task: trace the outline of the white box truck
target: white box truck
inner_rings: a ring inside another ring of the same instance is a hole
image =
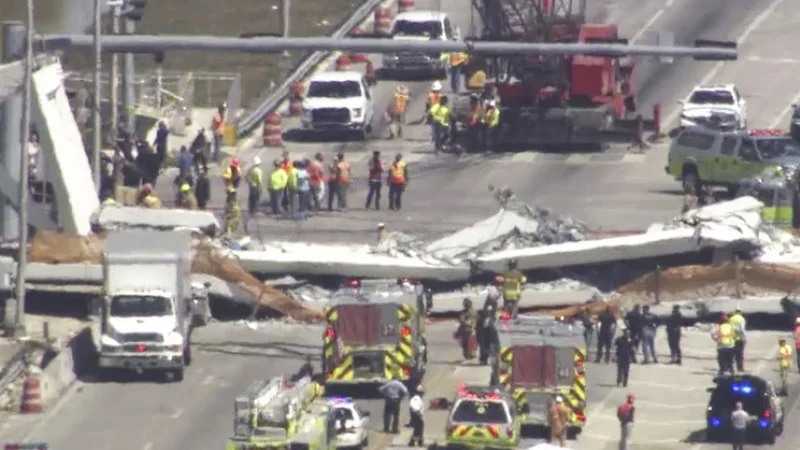
[[[191,360],[191,332],[194,324],[204,324],[208,318],[208,295],[199,294],[196,286],[192,287],[191,278],[192,253],[190,232],[173,231],[167,232],[136,230],[110,232],[103,257],[104,293],[95,306],[99,327],[95,327],[95,343],[97,347],[99,370],[105,375],[121,370],[130,370],[140,374],[146,370],[164,371],[168,379],[180,382],[183,378],[184,370]]]

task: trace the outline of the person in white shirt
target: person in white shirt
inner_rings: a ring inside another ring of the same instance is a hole
[[[424,415],[425,405],[422,397],[424,392],[423,388],[420,384],[417,388],[415,393],[409,401],[410,417],[410,422],[412,429],[412,435],[408,445],[412,447],[416,445],[423,447],[424,435]]]

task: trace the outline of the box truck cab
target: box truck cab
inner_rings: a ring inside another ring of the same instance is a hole
[[[207,311],[207,293],[204,298],[191,283],[191,235],[187,232],[121,231],[109,233],[106,250],[103,255],[104,295],[96,302],[96,316],[99,327],[95,331],[99,369],[106,374],[115,370],[127,370],[141,373],[147,370],[164,371],[168,377],[176,381],[183,380],[184,369],[190,362],[191,354],[190,338],[193,324],[205,322]]]

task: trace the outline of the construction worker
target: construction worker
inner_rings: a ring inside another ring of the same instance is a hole
[[[617,412],[618,419],[620,423],[620,431],[619,450],[627,450],[629,445],[633,427],[635,411],[634,400],[635,402],[635,397],[629,393],[624,403],[618,407]]]
[[[440,104],[442,85],[438,80],[432,83],[431,91],[427,97],[425,107],[425,123],[431,124],[432,141],[435,142],[436,130],[436,123],[434,115]]]
[[[795,345],[797,357],[797,361],[798,371],[800,371],[800,317],[795,319],[793,335],[795,341]]]
[[[324,194],[325,184],[325,178],[323,166],[324,159],[321,153],[317,153],[313,161],[306,158],[306,169],[309,173],[311,190],[311,206],[310,210],[317,213],[320,209],[321,202]]]
[[[261,167],[261,161],[260,157],[256,156],[253,161],[253,166],[248,171],[246,179],[249,188],[248,191],[248,212],[250,216],[254,216],[257,212],[257,208],[260,201],[263,188],[263,171]]]
[[[550,443],[558,442],[560,447],[565,447],[567,427],[571,415],[565,406],[561,395],[556,395],[554,401],[550,402],[550,405],[548,409],[548,422],[550,429]]]
[[[483,137],[484,119],[484,108],[477,94],[472,94],[470,97],[470,110],[466,121],[468,140],[468,150],[474,151],[479,147],[479,143],[486,141]]]
[[[460,89],[461,78],[465,71],[468,61],[468,54],[461,52],[451,52],[449,59],[449,67],[451,89],[453,93],[458,93]]]
[[[788,373],[791,368],[792,352],[792,348],[787,344],[785,339],[781,338],[779,341],[779,356],[778,354],[780,376],[781,380],[781,391],[782,395],[788,395]]]
[[[224,218],[225,222],[225,234],[230,236],[237,232],[240,224],[241,210],[237,197],[237,193],[236,189],[229,185],[226,192],[226,197],[225,214]]]
[[[137,196],[138,198],[136,203],[150,209],[158,209],[162,208],[162,204],[160,200],[154,191],[152,185],[148,183],[143,185],[140,190]]]
[[[230,165],[225,170],[223,173],[223,180],[226,188],[226,192],[237,191],[241,180],[241,175],[240,162],[238,158],[234,157],[231,161]]]
[[[746,344],[746,320],[742,314],[742,310],[740,306],[737,306],[736,310],[733,315],[730,316],[729,322],[733,328],[735,344],[734,349],[734,357],[736,369],[740,373],[744,371],[744,352]]]
[[[402,159],[403,157],[401,153],[397,153],[395,160],[391,166],[388,173],[389,195],[389,210],[399,211],[402,206],[402,196],[408,182],[408,170],[406,162]]]
[[[412,447],[416,445],[420,447],[424,447],[424,417],[425,405],[423,399],[424,390],[423,386],[420,385],[416,387],[415,394],[409,399],[410,425],[412,429],[412,434],[408,446]]]
[[[346,160],[343,152],[339,152],[337,155],[337,161],[336,165],[337,171],[337,190],[338,208],[342,211],[346,211],[348,207],[347,197],[351,179],[351,170],[349,162]]]
[[[215,161],[219,161],[221,149],[223,143],[225,126],[225,117],[226,109],[225,105],[220,105],[212,118],[211,124],[211,128],[214,137],[213,146],[213,156]]]
[[[297,192],[298,218],[301,220],[306,220],[308,216],[312,203],[311,196],[310,176],[306,168],[306,163],[298,160],[295,164],[296,173],[295,175],[297,187]]]
[[[285,197],[286,197],[287,212],[290,218],[297,218],[299,197],[298,188],[298,173],[297,162],[290,162],[290,163],[285,170],[287,173],[287,184]]]
[[[435,149],[437,153],[444,148],[445,143],[449,141],[451,129],[450,124],[451,120],[451,110],[449,106],[449,100],[447,96],[442,96],[439,101],[439,105],[432,109],[432,113],[434,124],[434,137]]]
[[[286,171],[282,169],[280,160],[276,159],[273,164],[273,169],[270,174],[269,187],[270,203],[273,215],[277,217],[281,216],[284,212],[282,203],[282,199],[285,193],[288,182],[288,175]]]
[[[679,305],[674,305],[670,316],[666,320],[666,329],[671,360],[670,363],[681,365],[682,363],[681,341],[682,333],[682,328],[684,321]]]
[[[509,313],[512,319],[516,319],[518,312],[519,302],[524,284],[528,282],[524,274],[517,269],[517,261],[513,259],[508,262],[508,270],[497,277],[497,281],[501,284],[504,303],[502,308]]]
[[[382,161],[380,159],[380,152],[375,151],[372,158],[368,161],[368,188],[369,188],[365,204],[365,209],[370,209],[374,199],[375,210],[380,210],[380,201],[384,169]]]
[[[197,210],[198,208],[197,200],[188,181],[182,181],[179,187],[178,207],[190,210]]]
[[[339,190],[338,185],[338,165],[336,159],[328,165],[328,181],[327,188],[328,186],[327,201],[328,211],[333,211],[334,198],[335,200],[338,195]]]
[[[473,340],[475,335],[476,314],[473,308],[472,301],[468,298],[463,299],[463,308],[458,317],[459,324],[456,333],[460,345],[462,350],[462,354],[465,360],[470,360],[474,358]]]
[[[409,99],[409,94],[408,89],[405,85],[401,84],[397,86],[394,96],[394,101],[388,110],[387,113],[389,120],[389,128],[390,132],[389,139],[399,138],[403,138],[403,127],[405,120],[405,116]]]
[[[719,370],[718,375],[722,376],[725,372],[729,372],[733,373],[733,363],[735,342],[734,337],[734,330],[730,323],[727,315],[723,315],[720,320],[720,323],[712,333],[712,338],[717,342],[717,355]]]
[[[499,130],[500,112],[496,100],[492,99],[486,103],[486,109],[484,113],[483,124],[485,128],[484,133],[485,151],[490,152],[495,151],[499,138]]]

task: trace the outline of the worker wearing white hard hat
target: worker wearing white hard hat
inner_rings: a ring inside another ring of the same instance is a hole
[[[484,113],[483,122],[485,129],[484,133],[483,133],[485,141],[485,151],[489,152],[494,151],[499,137],[499,130],[500,112],[495,99],[487,100],[486,109]]]
[[[441,97],[442,84],[438,81],[434,81],[431,86],[431,91],[427,97],[425,107],[425,122],[431,126],[431,130],[432,140],[434,140],[436,126],[434,121],[432,115],[439,106]]]
[[[800,317],[797,317],[795,321],[793,336],[794,338],[796,350],[795,353],[797,355],[798,371],[800,371]]]

